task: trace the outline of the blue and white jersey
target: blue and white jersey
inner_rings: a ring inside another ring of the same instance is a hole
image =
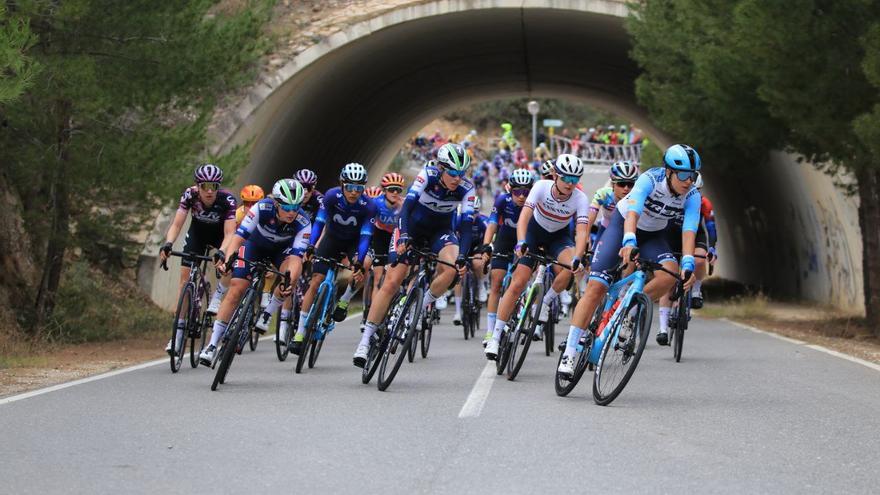
[[[361,235],[372,236],[372,221],[376,214],[375,204],[369,198],[362,194],[355,203],[349,203],[345,198],[340,187],[336,187],[326,191],[312,230],[312,238],[315,242],[319,239],[326,223],[327,227],[327,234],[341,240],[356,241]]]
[[[284,250],[283,249],[291,248],[293,254],[301,256],[309,244],[311,233],[311,223],[305,213],[300,209],[294,221],[290,223],[283,223],[278,220],[276,206],[274,200],[268,198],[255,203],[247,213],[240,226],[236,229],[236,234],[248,242],[263,248]]]
[[[386,200],[385,194],[384,193],[373,199],[376,209],[376,215],[374,220],[375,228],[389,233],[393,233],[395,227],[396,228],[402,204],[400,204],[396,207],[391,207]]]
[[[424,232],[436,232],[440,230],[453,230],[453,222],[459,210],[468,226],[462,225],[466,233],[467,239],[460,239],[460,247],[470,248],[470,223],[473,222],[475,194],[473,184],[464,178],[454,190],[447,189],[441,181],[442,170],[432,166],[426,166],[415,179],[406,196],[399,220],[399,228],[402,235],[407,235],[413,230]]]
[[[487,228],[488,217],[482,214],[475,214],[471,223],[471,245],[481,245]],[[464,233],[462,230],[462,226],[465,221],[464,215],[460,214],[456,220],[455,225],[457,235],[461,238]]]
[[[516,205],[510,193],[505,193],[496,198],[491,214],[488,220],[489,223],[493,223],[499,226],[497,233],[498,236],[516,236],[516,229],[522,207]]]
[[[683,219],[683,230],[687,231],[696,232],[700,217],[701,196],[697,188],[692,186],[690,190],[681,196],[677,195],[670,189],[666,176],[665,167],[656,167],[642,174],[637,180],[633,189],[617,204],[617,208],[624,217],[630,211],[636,211],[639,215],[637,229],[654,232],[664,229],[668,223],[678,217]]]

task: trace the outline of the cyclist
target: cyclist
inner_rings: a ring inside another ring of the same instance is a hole
[[[499,258],[498,255],[512,256],[517,238],[517,224],[522,208],[535,181],[533,175],[525,170],[516,170],[510,177],[510,192],[501,195],[496,200],[489,218],[483,241],[484,246],[491,245],[491,249],[484,249],[485,256],[491,256],[490,287],[487,308],[487,330],[483,340],[484,347],[491,340],[495,324],[503,279],[506,274],[508,264],[512,259]]]
[[[259,185],[246,185],[240,192],[241,205],[236,209],[236,228],[240,225],[248,212],[256,202],[266,197],[264,191]],[[270,290],[274,279],[274,275],[270,273],[266,273],[265,279],[264,290],[261,296],[261,300],[260,305],[263,310],[270,303],[271,295]]]
[[[317,256],[341,262],[346,258],[353,269],[353,276],[333,313],[334,321],[343,321],[347,315],[348,303],[356,292],[357,286],[363,279],[363,263],[368,250],[373,232],[373,220],[376,214],[375,203],[364,195],[367,179],[367,171],[361,163],[348,163],[342,169],[339,176],[340,185],[327,191],[323,204],[312,227],[311,239],[317,242],[317,250],[310,244],[309,251],[314,249]],[[303,297],[299,327],[290,345],[291,352],[299,355],[305,335],[305,327],[315,296],[329,269],[328,263],[318,260],[314,265],[309,288]]]
[[[629,161],[617,161],[610,167],[609,172],[611,186],[604,186],[597,190],[590,205],[588,220],[588,225],[593,226],[598,217],[600,222],[596,237],[598,239],[608,224],[616,207],[616,205],[625,195],[631,191],[639,174],[638,168]]]
[[[398,226],[393,237],[393,250],[389,246],[389,260],[393,265],[399,258],[400,264],[386,271],[385,281],[373,299],[363,334],[353,358],[355,366],[363,367],[366,361],[369,342],[379,323],[384,319],[390,303],[405,277],[409,260],[404,255],[409,244],[419,245],[424,243],[444,262],[456,264],[461,274],[466,263],[465,254],[471,243],[471,226],[475,196],[473,185],[464,177],[470,165],[469,154],[459,145],[449,143],[438,149],[436,165],[423,168],[410,188],[401,210]],[[455,271],[446,265],[438,264],[434,279],[422,302],[426,306],[435,301],[449,288],[455,276]],[[464,217],[461,223],[462,238],[458,239],[453,229],[453,221],[458,205]]]
[[[695,238],[695,278],[691,302],[691,307],[697,309],[703,307],[703,299],[700,290],[701,283],[707,272],[707,261],[714,264],[715,258],[715,247],[714,214],[710,202],[701,194],[700,219]],[[664,345],[669,344],[668,333],[668,321],[671,310],[671,291],[661,296],[659,304],[659,331],[657,337],[659,344]],[[683,213],[679,213],[669,223],[675,227],[668,229],[668,241],[672,252],[679,254],[682,250],[682,239],[678,233],[682,230]],[[702,188],[702,177],[700,175],[694,184],[698,191]],[[712,228],[707,228],[710,223]]]
[[[188,214],[193,218],[185,237],[184,251],[205,255],[211,247],[218,248],[222,260],[222,248],[235,233],[235,221],[236,201],[234,195],[228,191],[220,188],[223,178],[223,171],[214,164],[203,164],[196,168],[193,175],[195,185],[186,188],[181,196],[177,212],[166,234],[166,241],[160,250],[160,257],[163,262],[169,257],[174,243],[179,235]],[[207,308],[208,312],[216,314],[229,285],[229,277],[225,276],[220,280]],[[182,257],[180,275],[179,292],[189,278],[192,262]],[[184,321],[179,319],[177,336],[178,344],[182,342]],[[173,347],[170,338],[165,351],[170,353]],[[182,348],[177,344],[176,349]]]
[[[573,373],[575,349],[588,323],[613,280],[609,272],[621,258],[628,263],[636,246],[640,249],[639,256],[661,263],[668,270],[675,271],[679,268],[668,243],[668,236],[665,231],[678,212],[684,211],[683,228],[679,230],[682,240],[681,274],[688,276],[686,284],[688,289],[693,282],[695,234],[699,218],[700,194],[694,186],[701,164],[699,154],[691,146],[675,144],[664,152],[664,167],[653,168],[639,177],[632,191],[617,204],[617,210],[596,246],[587,287],[573,314],[565,351],[557,372],[568,377]],[[643,292],[654,301],[670,290],[677,280],[666,272],[657,271]]]
[[[291,280],[298,280],[302,267],[302,256],[309,243],[311,223],[300,207],[304,196],[304,190],[300,183],[293,179],[281,179],[274,184],[271,196],[255,203],[227,245],[229,253],[238,253],[238,258],[232,270],[232,281],[215,320],[210,343],[200,354],[200,361],[209,367],[213,361],[218,343],[225,333],[229,320],[248,286],[250,274],[246,261],[269,259],[279,271],[289,271]],[[284,288],[279,286],[261,317],[266,314],[272,314],[283,304],[278,338],[285,341],[288,329],[286,323],[289,318],[291,286]],[[224,271],[229,268],[224,264]]]
[[[316,189],[318,178],[316,173],[309,169],[301,169],[294,174],[294,179],[300,182],[305,192],[303,203],[301,208],[313,224],[318,213],[323,203],[324,196]]]
[[[469,258],[477,254],[482,253],[485,248],[482,243],[487,227],[487,217],[480,213],[481,203],[479,196],[476,196],[474,202],[474,209],[473,220],[471,223],[471,243],[467,252],[467,257]],[[477,297],[480,302],[486,302],[488,295],[483,280],[483,269],[485,261],[480,257],[473,260],[471,264],[477,285],[478,290]],[[453,325],[462,325],[461,305],[462,307],[462,287],[460,281],[454,288],[455,298],[455,313],[453,319]],[[460,227],[464,222],[464,214],[460,212],[455,221],[456,229],[456,233],[460,239],[463,236]]]
[[[486,344],[485,353],[488,359],[493,360],[497,358],[500,338],[517,300],[525,288],[535,267],[535,259],[526,254],[532,250],[544,250],[547,255],[565,264],[570,264],[576,274],[583,270],[583,257],[586,250],[588,230],[587,225],[588,201],[584,193],[576,187],[584,171],[584,166],[579,158],[570,154],[561,154],[554,164],[556,180],[539,180],[532,188],[525,202],[517,223],[517,242],[515,250],[521,257],[515,270],[509,288],[503,295],[499,304],[492,339]],[[549,315],[549,304],[568,286],[571,279],[571,272],[554,265],[553,270],[556,275],[544,298],[538,318],[538,322],[546,322]],[[568,227],[574,217],[577,227],[574,241]]]
[[[383,194],[374,199],[376,214],[372,239],[369,254],[365,261],[365,270],[373,269],[373,287],[365,287],[364,291],[368,290],[372,291],[372,300],[374,300],[387,262],[389,248],[393,232],[397,223],[402,202],[402,195],[405,184],[405,178],[399,173],[387,173],[382,177],[381,184]]]

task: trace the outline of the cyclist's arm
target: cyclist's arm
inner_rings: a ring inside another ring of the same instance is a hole
[[[684,208],[684,218],[682,228],[682,256],[681,269],[689,271],[693,271],[695,267],[693,255],[694,253],[696,232],[700,217],[701,197],[699,192],[694,188],[688,195],[685,201]]]
[[[418,200],[418,198],[424,189],[428,179],[427,171],[424,167],[417,176],[409,190],[401,208],[399,219],[399,229],[401,235],[408,235],[409,229],[409,218],[412,211]]]
[[[527,203],[522,209],[520,213],[519,219],[517,225],[517,242],[524,242],[526,238],[526,235],[528,224],[531,219],[533,215],[533,207]]]
[[[228,252],[227,249],[235,236],[237,230],[236,219],[231,220],[226,220],[224,223],[224,234],[223,241],[219,249],[225,253]]]
[[[498,223],[489,222],[487,225],[486,230],[483,237],[483,244],[486,245],[490,244],[493,240],[498,228]]]
[[[320,238],[327,219],[327,210],[326,201],[322,202],[318,212],[316,216],[315,221],[311,228],[311,232],[310,237],[312,243],[317,244],[317,242]]]
[[[179,235],[180,232],[185,222],[188,212],[182,209],[178,209],[172,222],[166,234],[166,242],[174,243]]]
[[[462,200],[461,205],[462,216],[459,225],[461,232],[459,242],[459,255],[466,255],[470,248],[473,235],[472,225],[476,221],[475,217],[474,206],[475,194],[473,189],[467,192]]]
[[[360,265],[362,265],[369,249],[373,232],[375,218],[374,216],[366,219],[360,230],[360,238],[358,246],[358,256],[357,260]]]
[[[583,256],[587,249],[587,245],[589,238],[589,229],[592,224],[590,217],[591,212],[585,195],[581,193],[579,196],[580,198],[575,213],[574,218],[576,222],[575,235],[575,257],[579,258]]]
[[[624,204],[626,209],[624,228],[623,246],[636,246],[636,231],[639,217],[643,210],[645,202],[652,191],[654,186],[653,178],[647,173],[642,175],[637,179],[632,191],[621,200]]]
[[[302,258],[310,243],[310,238],[312,230],[311,226],[309,222],[305,222],[302,228],[297,233],[291,241],[288,248],[288,252],[289,256],[294,256]]]

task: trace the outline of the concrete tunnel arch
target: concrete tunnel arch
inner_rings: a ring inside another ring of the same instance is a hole
[[[383,169],[406,138],[443,111],[478,101],[514,96],[553,97],[584,101],[613,112],[638,124],[662,146],[676,141],[653,125],[645,109],[635,102],[634,81],[640,70],[628,56],[630,41],[623,25],[627,12],[626,2],[613,0],[554,1],[448,0],[411,3],[353,24],[296,56],[273,76],[265,77],[230,115],[226,115],[214,130],[215,153],[252,141],[251,165],[239,176],[239,182],[266,185],[298,168],[309,167],[332,177],[340,165],[357,159],[377,173]],[[707,190],[719,215],[722,276],[762,287],[779,296],[804,298],[844,306],[861,306],[861,259],[854,200],[843,198],[826,177],[782,154],[773,154],[774,164],[758,180],[706,168]],[[771,185],[783,180],[796,183],[782,194]]]

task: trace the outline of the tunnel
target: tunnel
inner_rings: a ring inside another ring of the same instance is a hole
[[[633,87],[640,68],[629,58],[630,40],[623,24],[628,13],[626,2],[603,0],[565,1],[459,1],[411,2],[356,22],[296,56],[277,72],[256,84],[233,112],[224,115],[213,129],[214,152],[221,153],[238,144],[252,144],[251,163],[238,179],[238,184],[255,183],[265,186],[299,168],[315,169],[329,188],[342,164],[353,161],[364,163],[373,174],[381,173],[410,135],[446,111],[480,101],[519,96],[569,99],[595,105],[639,126],[661,147],[678,141],[653,125],[646,110],[637,103]],[[748,174],[713,169],[711,163],[704,163],[705,193],[714,201],[719,229],[719,276],[766,290],[775,297],[809,300],[844,307],[861,307],[861,250],[855,198],[845,196],[828,177],[784,153],[773,153],[767,166]]]

